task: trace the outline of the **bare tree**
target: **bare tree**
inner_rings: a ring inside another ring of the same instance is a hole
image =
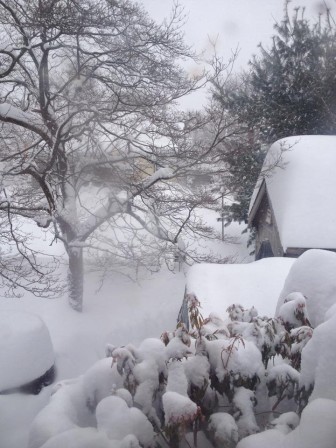
[[[180,30],[183,20],[179,6],[174,7],[170,20],[158,25],[151,20],[141,7],[126,0],[0,0],[0,90],[1,94],[0,115],[1,134],[0,149],[0,165],[2,196],[0,210],[8,225],[15,219],[33,220],[38,226],[51,229],[54,238],[63,242],[69,259],[69,295],[71,307],[82,310],[83,286],[83,250],[104,254],[100,262],[121,264],[131,261],[136,265],[157,262],[163,251],[172,251],[183,232],[210,232],[194,215],[195,208],[208,198],[206,192],[195,197],[175,180],[186,176],[190,168],[195,169],[217,144],[221,126],[211,142],[194,147],[192,134],[212,118],[176,111],[175,101],[196,89],[201,80],[188,77],[178,64],[183,58],[193,58],[192,52],[184,45]],[[24,255],[31,269],[40,276],[36,255],[27,249]],[[13,241],[19,241],[19,235],[13,231],[10,236]]]

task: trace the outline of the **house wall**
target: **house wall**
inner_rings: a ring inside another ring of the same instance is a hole
[[[269,242],[274,256],[280,257],[284,256],[284,252],[281,243],[277,227],[273,210],[267,194],[266,192],[265,192],[255,217],[253,224],[257,231],[255,252],[257,259],[261,246],[262,242],[267,241]]]

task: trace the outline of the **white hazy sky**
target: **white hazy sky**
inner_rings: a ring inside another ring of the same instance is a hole
[[[273,33],[273,27],[275,20],[279,21],[283,18],[284,4],[283,0],[179,0],[178,3],[183,6],[187,17],[187,22],[184,28],[186,42],[200,52],[204,51],[208,57],[211,53],[211,46],[208,39],[217,40],[216,51],[228,61],[233,49],[240,48],[239,55],[235,65],[236,70],[246,67],[248,61],[254,53],[258,53],[257,45],[261,42],[266,46],[270,43],[270,39]],[[326,3],[336,19],[336,0],[292,0],[290,4],[291,9],[297,6],[304,6],[306,10],[306,18],[317,18],[319,12],[325,9]],[[139,0],[155,21],[160,21],[168,16],[175,0]]]

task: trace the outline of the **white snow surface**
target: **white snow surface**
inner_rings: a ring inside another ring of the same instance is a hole
[[[197,411],[197,405],[191,400],[186,396],[182,395],[177,392],[166,391],[162,398],[163,403],[163,407],[165,414],[165,421],[166,425],[173,425],[179,421],[184,420],[194,421]]]
[[[205,341],[210,363],[214,370],[219,381],[222,381],[228,373],[239,374],[243,377],[251,378],[255,375],[261,375],[264,370],[260,352],[254,343],[247,340],[231,338],[229,339],[221,339],[209,341]]]
[[[85,286],[84,309],[80,314],[70,309],[65,296],[54,299],[37,298],[27,293],[21,298],[1,298],[0,307],[0,316],[4,313],[33,313],[41,317],[49,330],[54,349],[57,372],[56,381],[77,377],[85,371],[88,376],[92,370],[86,372],[93,364],[105,356],[104,348],[107,342],[119,346],[131,343],[137,345],[142,341],[138,351],[151,351],[153,358],[163,369],[166,363],[161,354],[155,357],[155,346],[158,352],[163,343],[159,340],[143,340],[147,338],[159,338],[163,331],[175,329],[178,311],[183,297],[185,285],[185,277],[183,273],[172,273],[164,269],[156,274],[143,273],[140,283],[135,283],[119,274],[110,274],[100,289],[100,276],[96,273],[86,273]],[[35,416],[49,401],[53,386],[48,386],[37,396],[18,394],[0,395],[0,448],[26,448],[30,426]],[[19,364],[22,375],[26,375],[24,370],[32,367],[26,356],[25,369]],[[107,359],[109,372],[112,359]],[[96,381],[92,375],[92,389]],[[108,394],[112,393],[110,387]],[[106,382],[102,380],[102,385]]]
[[[306,298],[306,304],[309,320],[314,328],[325,320],[325,315],[329,308],[336,303],[336,254],[330,251],[312,249],[302,254],[293,264],[289,272],[279,297],[276,311],[276,315],[279,315],[282,306],[287,296],[294,292],[301,292]]]
[[[0,315],[0,392],[12,388],[24,385],[38,378],[48,371],[53,366],[55,358],[54,352],[49,332],[46,326],[39,316],[30,313],[18,312],[9,312],[3,311]]]
[[[92,412],[96,407],[98,403],[111,394],[113,388],[122,387],[122,380],[115,367],[111,369],[111,359],[104,358],[93,365],[85,374],[74,380],[67,380],[51,387],[52,394],[49,402],[36,417],[30,429],[28,448],[39,448],[50,439],[51,439],[66,431],[79,427],[94,426],[95,420]],[[126,402],[120,398],[125,405],[127,407]]]
[[[285,434],[287,434],[292,430],[298,426],[300,421],[300,418],[297,413],[293,412],[287,412],[285,413],[280,415],[271,422],[272,427],[279,430]]]
[[[175,392],[187,397],[188,382],[182,363],[176,360],[170,363],[168,367],[168,381],[166,391],[169,392]]]
[[[172,273],[163,267],[160,272],[153,274],[141,272],[138,284],[116,273],[109,273],[102,285],[99,273],[85,272],[85,284],[84,311],[80,314],[69,308],[66,296],[48,300],[35,297],[25,292],[22,298],[10,298],[2,297],[0,303],[0,315],[4,312],[15,313],[19,311],[33,313],[41,317],[49,331],[54,348],[57,376],[56,381],[62,381],[68,378],[77,377],[87,370],[98,360],[105,356],[105,346],[107,342],[117,347],[131,343],[137,346],[141,343],[138,349],[139,356],[151,354],[151,358],[159,371],[166,371],[166,354],[161,352],[162,342],[158,339],[165,330],[171,331],[175,328],[178,312],[181,305],[185,287],[185,272]],[[53,386],[45,388],[37,397],[23,394],[0,395],[0,420],[1,448],[26,448],[30,425],[35,416],[49,401]],[[216,240],[200,242],[201,250],[219,253],[224,256],[228,255],[240,260],[248,260],[248,250],[244,246],[247,237],[241,234],[242,226],[234,223],[224,230],[229,235],[234,237],[234,243],[223,242]],[[35,236],[33,247],[60,255],[64,252],[64,248],[59,244],[49,247],[50,238],[45,231],[41,237],[39,229],[29,225]],[[219,215],[210,210],[203,210],[204,220],[220,228],[215,218]],[[140,386],[143,406],[152,386],[147,382]],[[64,276],[67,271],[64,265]],[[190,349],[186,345],[182,349]]]
[[[272,145],[265,160],[263,172],[281,157],[280,164],[268,173],[265,178],[266,186],[273,209],[282,245],[284,250],[290,247],[309,248],[336,248],[336,207],[332,206],[336,189],[336,177],[332,168],[336,163],[336,136],[295,136],[280,140]],[[261,186],[260,180],[252,197],[250,209],[251,209]],[[281,154],[282,149],[286,150]]]
[[[298,327],[303,325],[308,318],[309,321],[306,304],[307,302],[304,296],[301,292],[292,292],[285,298],[285,302],[281,305],[277,313],[277,317],[281,318],[281,321],[288,324],[293,327]],[[298,318],[298,312],[300,318]]]
[[[251,435],[242,439],[238,444],[236,448],[280,448],[280,442],[286,437],[283,433],[277,429],[272,429],[256,434]]]
[[[229,306],[235,303],[241,304],[244,308],[250,308],[254,305],[261,316],[266,315],[270,316],[274,315],[276,303],[289,270],[295,259],[285,258],[275,258],[268,258],[254,262],[245,264],[224,264],[220,265],[208,264],[203,263],[192,266],[187,275],[187,293],[195,293],[201,304],[201,312],[204,318],[213,312],[217,314],[221,317],[227,317],[226,310]]]
[[[214,437],[216,442],[224,444],[228,440],[235,442],[239,441],[238,440],[238,428],[236,423],[234,419],[230,414],[222,412],[213,413],[210,417],[209,422],[209,429],[214,431]]]
[[[268,448],[272,445],[272,448],[335,448],[336,444],[336,427],[335,423],[336,403],[334,400],[324,399],[319,398],[309,403],[303,411],[300,423],[295,429],[285,436],[279,429],[272,429],[259,434],[249,436],[238,443],[237,448]]]
[[[301,371],[300,380],[300,385],[307,389],[314,384],[314,388],[311,397],[312,400],[316,398],[326,398],[336,400],[336,355],[335,351],[336,343],[336,316],[335,314],[326,321],[315,329],[312,337],[302,351]]]
[[[93,448],[91,447],[100,448],[120,448],[119,444],[117,445],[107,438],[106,434],[99,432],[93,428],[76,428],[66,431],[53,438],[49,440],[44,444],[43,444],[42,448],[58,448],[62,447],[71,448]]]
[[[97,426],[98,430],[105,432],[110,439],[118,440],[120,441],[129,435],[134,435],[143,447],[151,447],[154,443],[154,433],[153,428],[146,416],[138,409],[133,407],[129,408],[126,403],[122,398],[115,396],[110,396],[103,399],[98,405],[96,410]]]

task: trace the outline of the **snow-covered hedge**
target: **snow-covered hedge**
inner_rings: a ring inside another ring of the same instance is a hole
[[[241,440],[264,429],[265,425],[281,412],[286,411],[281,421],[272,423],[277,428],[293,429],[299,418],[293,411],[297,408],[294,398],[299,396],[299,369],[301,362],[301,351],[314,332],[309,326],[304,297],[289,298],[284,306],[285,310],[278,319],[259,316],[255,308],[248,310],[237,304],[230,306],[228,310],[229,319],[224,321],[219,316],[211,315],[206,319],[202,318],[200,305],[196,297],[190,293],[188,300],[191,332],[182,323],[172,332],[164,332],[160,339],[145,339],[138,348],[131,345],[120,347],[108,345],[106,349],[107,358],[100,361],[79,378],[56,385],[50,402],[35,419],[30,434],[29,448],[57,448],[61,445],[73,448],[82,448],[87,446],[119,448],[184,447],[195,445],[203,447],[233,447]]]
[[[334,354],[336,342],[336,297],[334,285],[334,266],[336,254],[310,250],[295,262],[287,280],[277,307],[276,318],[260,316],[255,308],[245,309],[237,303],[227,309],[226,318],[213,314],[204,320],[197,297],[190,293],[188,297],[188,312],[191,330],[180,323],[174,331],[163,333],[160,339],[146,339],[137,347],[130,345],[119,347],[108,345],[106,349],[107,357],[97,363],[79,378],[57,384],[49,404],[42,410],[33,423],[30,434],[29,448],[140,448],[186,447],[217,448],[269,448],[334,448],[336,441],[334,418],[336,410],[336,358]]]
[[[326,313],[330,307],[336,303],[336,255],[334,252],[317,249],[311,249],[302,254],[295,262],[290,269],[278,302],[276,316],[286,297],[291,293],[298,292],[303,294],[307,301],[307,308],[310,318],[311,324],[315,327],[324,322]]]

